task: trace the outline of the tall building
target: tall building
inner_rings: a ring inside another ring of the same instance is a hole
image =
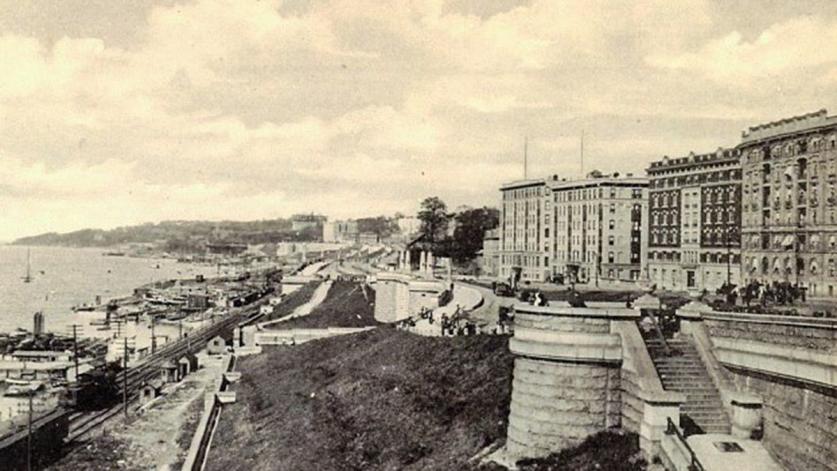
[[[635,281],[641,278],[644,247],[643,222],[647,216],[647,179],[629,175],[624,177],[592,175],[588,179],[574,181],[560,180],[555,176],[547,180],[541,179],[512,182],[501,187],[502,203],[500,226],[500,276],[504,278],[519,272],[521,281],[545,281],[557,278],[571,281],[594,284],[600,282]]]
[[[643,228],[647,213],[647,193],[648,181],[645,177],[623,176],[602,176],[596,172],[584,180],[566,181],[554,177],[546,183],[548,194],[544,212],[548,225],[544,232],[548,274],[552,277],[563,276],[566,281],[586,283],[638,281],[641,277],[644,255]]]
[[[734,149],[719,149],[713,153],[697,155],[693,153],[685,157],[672,159],[667,157],[660,161],[652,162],[647,171],[650,181],[649,200],[647,276],[650,282],[661,288],[680,290],[715,290],[726,282],[740,284],[741,170],[738,151]]]
[[[817,112],[751,127],[743,133],[739,148],[742,160],[744,201],[743,212],[743,262],[744,280],[785,281],[806,286],[810,296],[835,296],[837,289],[837,117],[827,115],[826,109]]]
[[[502,202],[500,221],[500,277],[508,279],[513,274],[523,281],[544,281],[549,273],[547,256],[543,233],[548,222],[543,216],[545,203],[548,201],[546,184],[543,178],[511,182],[500,187]]]
[[[481,253],[481,270],[483,276],[495,277],[499,275],[500,243],[500,229],[495,229],[487,230],[484,235]]]

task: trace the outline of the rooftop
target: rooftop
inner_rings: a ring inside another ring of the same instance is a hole
[[[750,127],[746,130],[742,132],[742,144],[752,143],[759,140],[782,135],[805,131],[827,126],[837,125],[837,116],[828,116],[826,108],[818,111],[791,117]]]
[[[528,179],[516,180],[511,182],[503,183],[501,186],[501,190],[505,190],[521,188],[535,186],[541,186],[545,184],[545,180],[542,178],[535,179]]]
[[[669,170],[673,168],[683,168],[717,162],[734,162],[738,161],[740,153],[736,148],[718,148],[715,152],[702,154],[696,154],[692,152],[685,157],[671,158],[665,155],[662,160],[652,162],[647,172],[652,172],[660,170]]]
[[[588,176],[588,178],[571,180],[565,179],[558,179],[557,175],[548,180],[548,185],[550,189],[555,190],[585,187],[608,186],[614,185],[619,186],[647,186],[649,181],[647,177],[641,176],[635,176],[631,173],[623,174],[615,173],[611,175]]]

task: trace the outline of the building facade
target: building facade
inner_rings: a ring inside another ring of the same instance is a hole
[[[837,116],[828,116],[826,110],[751,127],[743,133],[739,148],[742,160],[744,197],[742,231],[743,235],[743,277],[745,281],[781,281],[799,284],[806,287],[810,296],[834,297],[837,293]]]
[[[644,222],[647,217],[647,195],[648,179],[639,177],[597,176],[569,182],[558,178],[518,181],[501,186],[502,202],[500,230],[499,276],[506,279],[518,272],[520,281],[544,281],[562,279],[566,282],[597,284],[601,282],[625,282],[638,281],[641,277],[645,249],[643,230]]]
[[[548,220],[544,216],[544,206],[547,200],[547,191],[546,182],[542,179],[518,181],[506,184],[500,188],[502,201],[500,219],[500,264],[499,277],[506,279],[514,277],[522,281],[544,281],[549,273],[547,257],[543,234]]]
[[[741,200],[741,168],[738,149],[719,149],[713,153],[697,155],[693,153],[685,157],[652,162],[647,171],[649,178],[648,258],[646,275],[650,283],[664,289],[698,291],[705,289],[714,291],[725,283],[740,284]]]
[[[577,282],[597,285],[601,282],[633,282],[640,281],[645,248],[643,228],[647,215],[647,202],[648,180],[642,177],[617,176],[597,176],[575,181],[558,180],[556,176],[547,182],[548,196],[544,208],[546,227],[544,231],[545,263],[548,271],[547,276],[553,278],[562,278],[567,282]]]
[[[482,276],[495,277],[499,276],[500,244],[500,229],[492,229],[486,231],[483,240],[482,250],[480,256],[480,270]]]
[[[348,220],[346,221],[335,221],[325,222],[323,225],[323,242],[338,242],[353,243],[357,242],[359,232],[357,222],[353,220]]]

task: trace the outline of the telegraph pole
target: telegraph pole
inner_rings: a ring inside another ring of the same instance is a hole
[[[155,325],[155,321],[156,319],[153,314],[150,316],[151,328],[151,354],[154,354],[156,351],[156,346]]]
[[[123,356],[124,360],[123,377],[123,412],[126,419],[128,416],[128,394],[127,385],[128,357],[128,341],[127,336],[124,339],[124,351]]]
[[[72,324],[73,334],[74,356],[75,378],[77,384],[79,380],[79,362],[78,349],[77,328],[80,326],[77,324]]]
[[[27,470],[30,471],[32,470],[32,433],[33,411],[33,398],[35,391],[31,389],[28,392],[28,424],[27,447]]]

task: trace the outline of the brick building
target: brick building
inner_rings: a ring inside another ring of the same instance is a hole
[[[727,282],[740,285],[741,170],[738,151],[734,149],[719,149],[715,152],[672,159],[667,157],[660,161],[652,162],[647,171],[650,180],[649,199],[647,276],[650,282],[665,289],[698,291],[704,289],[712,291]]]
[[[837,186],[837,117],[827,115],[826,109],[817,112],[751,127],[743,133],[740,146],[743,174],[743,276],[744,280],[783,281],[800,284],[807,287],[809,295],[834,297],[837,293]]]

